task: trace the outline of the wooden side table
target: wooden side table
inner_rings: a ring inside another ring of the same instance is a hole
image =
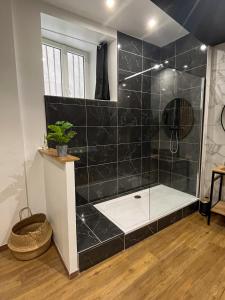
[[[225,166],[223,165],[224,166],[219,166],[213,169],[212,172],[211,182],[210,199],[209,205],[208,220],[208,225],[210,225],[211,216],[211,212],[225,216],[225,201],[221,201],[222,189],[223,181],[223,177],[225,174]],[[218,200],[212,207],[213,194],[214,190],[214,184],[219,178],[220,180]]]

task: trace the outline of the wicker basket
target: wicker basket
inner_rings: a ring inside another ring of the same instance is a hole
[[[46,216],[43,214],[37,214],[33,215],[28,207],[26,207],[20,211],[20,222],[19,222],[13,226],[11,234],[8,242],[8,246],[12,253],[17,259],[22,260],[29,260],[39,256],[45,252],[49,247],[51,243],[52,232],[52,228],[48,222]],[[29,210],[30,216],[22,220],[22,212],[25,210]]]

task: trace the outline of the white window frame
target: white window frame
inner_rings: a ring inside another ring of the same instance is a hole
[[[88,92],[86,82],[88,82],[89,72],[89,53],[82,50],[71,47],[67,45],[56,42],[46,38],[42,38],[42,44],[56,48],[60,50],[61,52],[61,68],[62,88],[62,93],[64,97],[71,97],[69,93],[69,88],[68,67],[68,61],[67,54],[68,52],[77,55],[82,56],[84,59],[84,100]]]

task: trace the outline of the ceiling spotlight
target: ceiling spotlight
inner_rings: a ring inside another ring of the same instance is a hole
[[[167,60],[166,59],[164,63],[167,64],[170,62]]]
[[[113,0],[106,0],[106,6],[111,9],[112,8],[115,6],[115,1]]]
[[[173,72],[175,72],[175,69],[172,69]]]
[[[149,20],[148,23],[148,28],[152,29],[156,26],[157,22],[154,18],[153,18]]]
[[[201,51],[206,51],[207,47],[205,44],[202,44],[200,48]]]
[[[121,85],[124,87],[126,87],[126,84],[124,83]]]
[[[118,44],[117,48],[118,46],[118,49],[121,49],[121,44]]]
[[[188,68],[188,65],[184,65],[183,68],[186,69]]]

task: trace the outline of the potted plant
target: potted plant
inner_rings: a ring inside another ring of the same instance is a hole
[[[58,156],[62,157],[67,155],[68,145],[69,141],[76,135],[76,132],[71,129],[75,126],[69,122],[63,121],[57,121],[56,123],[52,125],[48,125],[49,132],[46,138],[48,142],[49,141],[53,141],[56,143],[56,147],[58,155]]]

